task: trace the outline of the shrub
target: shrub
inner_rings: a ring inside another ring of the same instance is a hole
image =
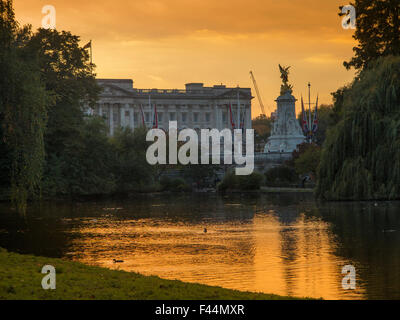
[[[293,183],[297,181],[298,180],[298,176],[294,168],[283,165],[284,166],[280,166],[269,169],[265,174],[266,180],[266,184],[285,183]]]
[[[163,176],[160,180],[161,189],[162,191],[181,192],[186,192],[191,190],[191,189],[182,178],[178,178],[172,179],[166,176]]]
[[[229,190],[244,190],[242,191],[251,190],[257,190],[260,188],[263,181],[263,177],[259,172],[254,172],[250,175],[242,176],[235,175],[234,171],[229,173],[227,173],[221,183],[219,183],[217,188],[219,192],[223,192]]]

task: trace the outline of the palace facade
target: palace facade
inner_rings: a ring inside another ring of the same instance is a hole
[[[184,90],[172,89],[138,89],[133,87],[133,81],[129,79],[97,79],[98,83],[103,89],[92,113],[105,117],[108,125],[110,135],[114,134],[116,128],[123,127],[136,128],[144,124],[149,128],[153,127],[155,108],[156,104],[158,128],[168,130],[169,121],[177,121],[179,129],[190,128],[194,129],[213,128],[221,130],[225,128],[232,129],[232,121],[237,128],[251,129],[251,103],[252,97],[250,88],[243,88],[237,87],[229,88],[224,85],[215,85],[211,87],[206,87],[201,83],[187,83]]]

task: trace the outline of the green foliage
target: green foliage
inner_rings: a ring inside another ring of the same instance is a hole
[[[114,192],[116,187],[116,181],[115,174],[112,169],[114,162],[114,150],[107,136],[107,128],[103,120],[97,116],[86,120],[80,131],[80,134],[74,145],[74,148],[59,156],[55,153],[49,154],[47,159],[45,177],[43,183],[43,191],[47,196],[62,195],[74,195],[101,194]]]
[[[0,111],[1,135],[0,150],[6,152],[0,155],[1,169],[1,176],[6,179],[2,182],[2,189],[9,187],[9,194],[19,213],[24,214],[28,197],[35,195],[39,190],[45,151],[43,137],[47,119],[47,109],[54,101],[50,92],[46,91],[36,56],[26,55],[26,49],[22,40],[27,39],[32,35],[29,27],[20,28],[15,20],[11,1],[0,1]]]
[[[400,66],[400,57],[387,57],[379,59],[371,68],[360,73],[353,83],[343,94],[343,114],[339,124],[330,130],[321,155],[321,162],[318,173],[317,195],[322,198],[329,199],[400,199]]]
[[[163,176],[160,180],[161,188],[162,191],[182,192],[190,191],[191,189],[185,182],[182,178],[178,178],[172,179],[167,176]]]
[[[113,164],[112,169],[115,174],[117,185],[117,192],[139,191],[147,185],[154,182],[153,180],[155,171],[154,167],[149,164],[146,159],[146,151],[149,144],[146,140],[146,128],[138,128],[133,131],[127,127],[116,131],[114,136],[111,140],[115,155],[114,166]]]
[[[378,1],[364,0],[356,0],[352,4],[356,10],[356,30],[353,38],[359,42],[357,46],[353,48],[355,55],[349,62],[344,62],[344,66],[349,70],[352,66],[357,70],[361,70],[371,65],[378,57],[393,55],[400,55],[400,2],[397,0],[382,0]]]
[[[237,175],[233,172],[230,172],[225,175],[223,180],[219,183],[217,188],[219,192],[223,192],[229,190],[240,190],[244,191],[253,190],[258,190],[261,186],[263,181],[263,177],[259,172],[254,172],[249,175]]]
[[[182,166],[183,170],[183,176],[184,176],[186,180],[197,183],[199,186],[203,186],[205,187],[211,183],[212,185],[214,182],[214,180],[216,176],[216,172],[217,172],[220,166],[218,165],[211,165],[213,164],[208,165],[202,164],[197,165],[187,164],[189,165]]]
[[[321,149],[318,145],[314,144],[307,144],[306,148],[298,156],[294,161],[296,173],[300,175],[310,174],[315,177],[317,170],[320,161],[321,153]]]
[[[288,184],[292,183],[297,182],[299,178],[294,169],[294,168],[286,165],[282,165],[280,166],[274,167],[268,170],[265,174],[266,181],[266,185],[270,186],[274,186],[278,184]]]
[[[273,123],[273,119],[262,114],[252,120],[252,127],[255,131],[255,151],[258,152],[263,152],[263,149],[266,142],[271,133]]]
[[[39,59],[39,64],[47,90],[53,92],[56,97],[56,103],[49,111],[49,116],[45,139],[46,153],[51,157],[64,158],[74,166],[79,166],[77,158],[84,143],[83,139],[86,124],[84,119],[83,104],[93,105],[96,100],[100,89],[96,83],[95,76],[91,71],[94,66],[90,64],[88,53],[79,46],[79,37],[68,32],[46,29],[40,29],[26,41],[26,48],[27,54],[36,55]],[[72,173],[80,174],[81,169],[75,167]]]

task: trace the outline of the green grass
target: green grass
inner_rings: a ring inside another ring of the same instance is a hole
[[[280,300],[293,298],[269,294],[245,292],[197,284],[183,282],[175,280],[166,280],[153,276],[145,276],[131,272],[111,270],[104,268],[89,266],[76,262],[53,258],[40,257],[32,255],[25,255],[9,252],[4,249],[0,248],[0,299],[135,299],[145,300],[149,299],[204,300],[208,299],[213,300],[223,299],[236,300],[255,299],[259,300],[268,299]],[[42,278],[46,275],[41,273],[42,267],[47,264],[56,267],[56,290],[43,290],[41,284]]]

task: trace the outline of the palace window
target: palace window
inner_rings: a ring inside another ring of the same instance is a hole
[[[196,124],[199,120],[199,115],[196,111],[194,114],[193,112],[193,120]]]
[[[158,121],[161,122],[163,121],[163,113],[158,112],[157,114],[158,118]]]
[[[170,114],[170,121],[175,121],[175,114],[176,113],[172,112]]]
[[[210,122],[210,113],[206,113],[205,116],[205,120],[207,123]]]
[[[181,114],[182,122],[186,123],[187,119],[187,113],[183,113]]]

